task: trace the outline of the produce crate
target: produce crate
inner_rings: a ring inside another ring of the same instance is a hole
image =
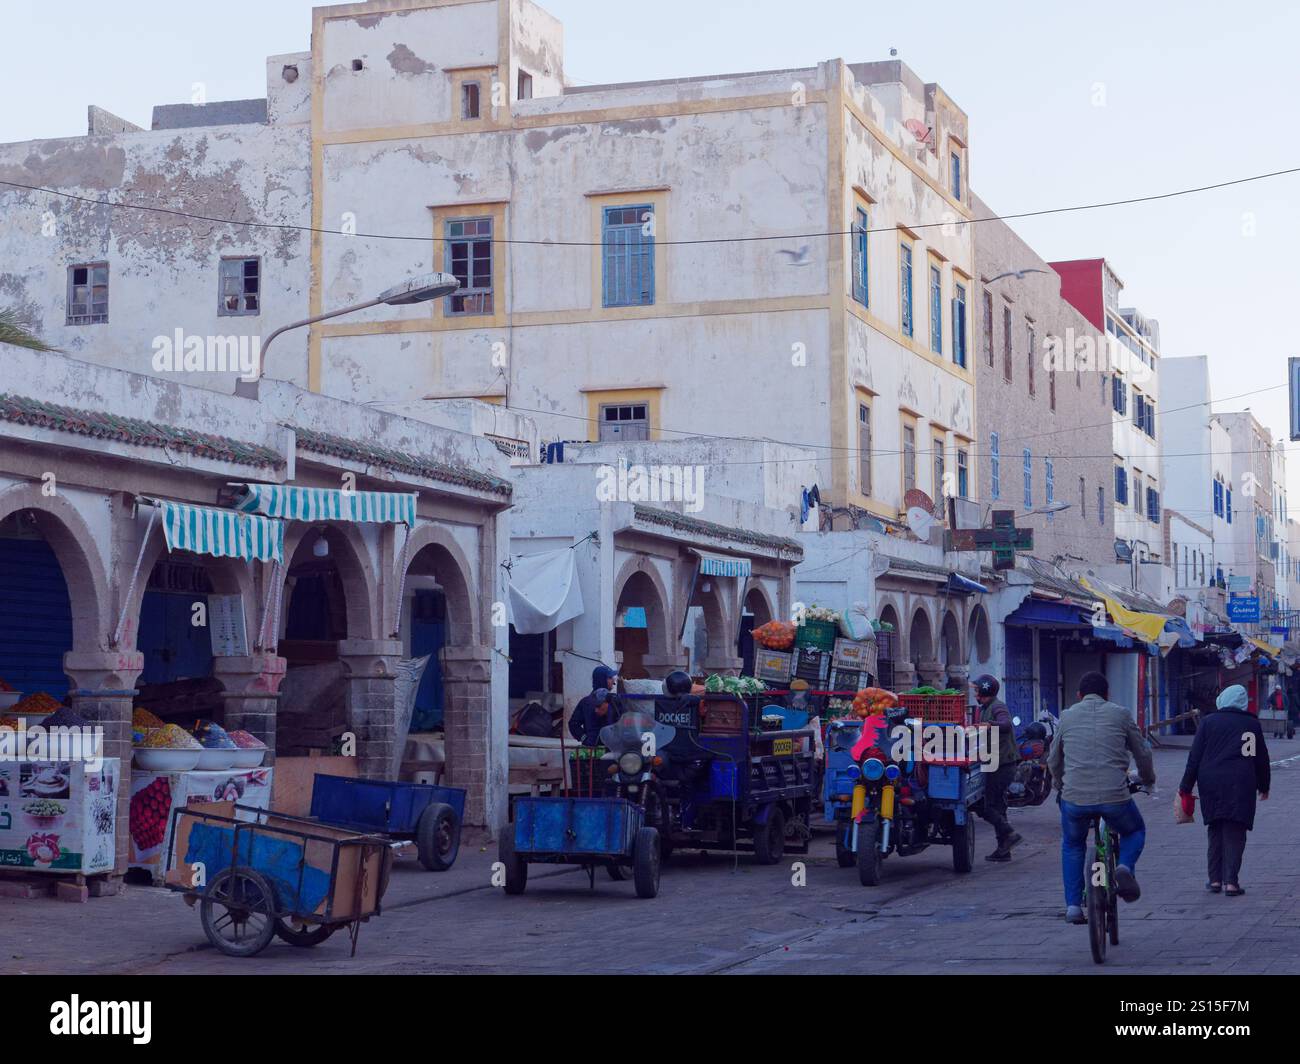
[[[776,651],[759,647],[755,649],[754,664],[754,673],[757,678],[765,681],[785,684],[790,680],[794,656],[793,652]]]
[[[917,718],[925,722],[967,724],[967,707],[965,697],[961,695],[932,695],[900,694],[899,698],[900,704],[906,711],[908,716]]]
[[[850,691],[855,692],[866,686],[864,673],[855,669],[833,668],[828,689],[834,691]]]
[[[877,658],[875,640],[857,641],[837,637],[834,644],[832,663],[835,668],[852,669],[864,672],[874,672]]]
[[[794,677],[803,679],[816,686],[824,685],[830,676],[831,652],[827,649],[805,647],[798,650],[794,666]]]
[[[827,651],[832,651],[839,633],[838,627],[834,622],[826,621],[806,621],[803,625],[799,626],[796,631],[795,643],[798,648],[812,647]]]

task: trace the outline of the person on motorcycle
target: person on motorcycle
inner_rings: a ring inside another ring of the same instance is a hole
[[[617,671],[601,664],[594,669],[592,675],[593,691],[578,702],[569,720],[569,732],[582,746],[591,747],[599,746],[599,733],[602,728],[617,721],[623,709],[616,693],[618,678]]]
[[[1008,707],[997,697],[1000,690],[999,680],[985,673],[974,681],[975,696],[979,709],[976,722],[997,728],[998,754],[997,769],[985,772],[984,797],[979,813],[994,829],[997,842],[996,849],[985,857],[987,861],[1002,862],[1010,860],[1012,847],[1022,840],[1022,836],[1014,831],[1008,820],[1006,796],[1007,789],[1012,781],[1019,756],[1014,725]]]
[[[1130,757],[1136,762],[1141,781],[1149,786],[1155,782],[1152,754],[1135,723],[1132,711],[1108,701],[1109,687],[1106,677],[1097,671],[1084,674],[1078,686],[1079,701],[1061,714],[1058,730],[1049,753],[1048,766],[1057,789],[1062,823],[1062,866],[1068,923],[1081,924],[1087,922],[1082,907],[1087,839],[1092,816],[1099,814],[1120,837],[1114,889],[1121,899],[1131,903],[1141,896],[1134,869],[1145,843],[1145,823],[1127,785]]]

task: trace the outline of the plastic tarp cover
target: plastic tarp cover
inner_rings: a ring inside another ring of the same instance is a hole
[[[584,605],[579,581],[576,574],[574,550],[566,547],[556,550],[515,557],[511,561],[510,594],[511,620],[518,634],[537,634],[553,630],[564,622],[584,613]]]

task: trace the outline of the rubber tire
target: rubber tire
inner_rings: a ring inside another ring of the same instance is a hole
[[[656,828],[659,832],[660,858],[661,863],[667,863],[675,850],[668,830],[666,805],[659,795],[654,793],[653,804],[655,813],[654,822],[647,824]]]
[[[633,855],[633,877],[636,894],[640,898],[647,899],[656,897],[659,891],[661,867],[660,840],[657,829],[643,826],[638,831],[634,840]]]
[[[452,807],[443,803],[431,803],[421,814],[416,827],[416,838],[419,860],[427,871],[444,871],[451,868],[457,857],[460,843],[461,823]]]
[[[1119,942],[1118,917],[1118,895],[1111,891],[1108,895],[1110,902],[1107,917],[1107,926],[1109,941],[1112,946],[1117,946]]]
[[[223,869],[205,889],[200,905],[200,920],[209,942],[222,953],[234,957],[246,958],[260,953],[274,939],[277,922],[273,887],[261,873],[245,866],[236,866]],[[244,884],[238,888],[242,894],[250,890],[259,896],[250,910],[265,916],[265,923],[256,936],[241,944],[233,943],[221,936],[213,926],[217,918],[213,911],[222,904],[217,899],[218,888],[232,889],[231,882]]]
[[[1090,946],[1094,963],[1101,964],[1105,963],[1107,933],[1106,926],[1106,906],[1104,902],[1105,892],[1088,884],[1087,891],[1087,915]]]
[[[528,863],[516,855],[514,843],[514,825],[508,822],[501,831],[498,847],[498,858],[505,868],[504,892],[509,895],[522,895],[526,889],[528,874]]]
[[[965,874],[972,872],[975,856],[975,841],[974,820],[968,815],[965,825],[954,825],[952,831],[952,860],[954,873]]]
[[[314,947],[324,942],[336,931],[336,925],[306,925],[300,930],[295,929],[288,920],[277,919],[275,929],[275,935],[285,942],[291,945],[304,948]]]
[[[785,817],[783,811],[778,806],[772,806],[765,823],[755,825],[753,838],[754,850],[757,862],[762,865],[768,865],[778,863],[784,854]]]
[[[879,850],[880,821],[868,822],[863,821],[859,825],[856,859],[860,883],[864,886],[875,886],[879,884],[882,870],[883,858]]]

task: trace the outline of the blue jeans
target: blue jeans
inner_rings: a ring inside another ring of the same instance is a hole
[[[1108,826],[1119,834],[1120,842],[1117,863],[1134,870],[1145,843],[1145,823],[1135,802],[1131,798],[1128,802],[1096,805],[1077,805],[1062,800],[1060,804],[1062,831],[1062,870],[1067,907],[1082,905],[1086,853],[1091,815],[1100,814]]]

